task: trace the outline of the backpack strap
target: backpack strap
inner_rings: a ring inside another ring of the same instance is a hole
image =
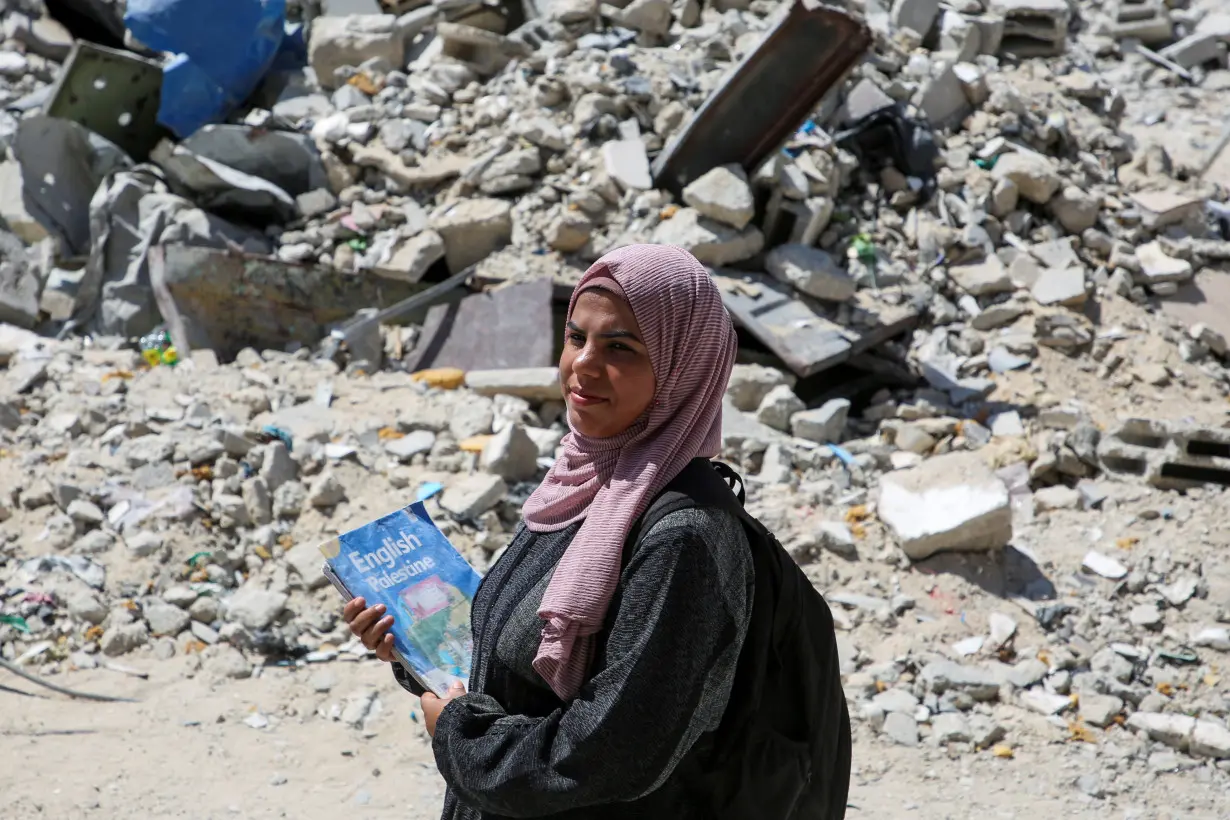
[[[741,517],[745,493],[742,477],[726,464],[697,457],[691,461],[658,495],[630,529],[625,544],[623,562],[625,566],[635,550],[635,546],[641,534],[649,532],[661,519],[678,510],[701,506],[709,506],[727,509]],[[736,481],[740,488],[735,492],[733,485]]]

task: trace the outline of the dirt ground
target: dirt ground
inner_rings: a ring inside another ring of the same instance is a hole
[[[309,680],[323,668],[270,669],[257,678],[214,686],[203,675],[186,678],[186,659],[145,664],[148,681],[98,669],[58,677],[70,687],[137,697],[140,703],[95,703],[4,694],[0,720],[0,786],[6,818],[161,817],[218,818],[436,818],[444,788],[431,759],[426,732],[411,719],[418,701],[395,687],[382,664],[374,661],[335,663],[327,671],[338,682],[330,694],[315,694]],[[1224,798],[1195,771],[1103,784],[1113,794],[1096,801],[1070,784],[1094,766],[1094,748],[1084,744],[1026,743],[1012,759],[998,759],[987,753],[950,759],[942,749],[891,747],[856,730],[855,769],[848,818],[1003,818],[1227,818]],[[366,684],[379,687],[384,711],[368,736],[326,716],[331,704]],[[257,730],[243,721],[259,712],[270,724]]]

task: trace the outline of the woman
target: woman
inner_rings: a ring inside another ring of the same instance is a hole
[[[425,693],[421,703],[439,769],[449,787],[443,817],[452,820],[504,817],[688,819],[711,816],[700,807],[694,773],[724,716],[752,611],[754,576],[749,538],[738,518],[724,508],[692,507],[668,513],[643,533],[634,525],[657,495],[694,459],[717,456],[721,441],[721,405],[737,349],[734,329],[715,285],[697,260],[681,248],[635,244],[607,254],[586,272],[572,295],[559,371],[571,432],[563,439],[563,452],[523,509],[524,518],[505,554],[488,573],[473,603],[474,662],[468,694],[458,689],[442,699]],[[391,660],[391,616],[357,598],[343,610],[352,631],[385,660]],[[408,678],[393,664],[403,686]]]

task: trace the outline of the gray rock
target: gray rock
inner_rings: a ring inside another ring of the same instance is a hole
[[[1058,221],[1069,233],[1078,234],[1096,225],[1101,203],[1101,197],[1086,192],[1077,186],[1070,185],[1065,187],[1049,201],[1049,206]]]
[[[108,612],[106,605],[97,594],[79,587],[74,587],[65,597],[65,605],[70,615],[93,625],[98,625],[103,623],[107,616]]]
[[[1181,751],[1187,751],[1192,734],[1196,727],[1196,720],[1190,716],[1179,714],[1169,714],[1147,713],[1138,711],[1127,718],[1126,726],[1132,730],[1146,734],[1149,738]]]
[[[737,230],[743,229],[755,216],[755,204],[752,191],[743,168],[736,164],[715,167],[695,180],[683,189],[682,196],[685,203],[694,208],[702,215],[730,226]]]
[[[845,399],[832,399],[819,408],[800,412],[791,417],[790,425],[793,436],[821,444],[839,443],[842,439],[851,403]]]
[[[478,263],[506,245],[511,240],[512,230],[511,205],[503,200],[487,198],[459,200],[431,220],[431,226],[444,240],[446,251],[446,261],[450,271],[457,273],[469,266]]]
[[[722,223],[704,217],[695,208],[682,208],[671,219],[660,222],[653,235],[653,242],[679,246],[690,252],[703,264],[716,267],[723,267],[749,259],[759,253],[764,248],[764,235],[758,227],[750,224],[743,229],[738,231]]]
[[[1208,720],[1198,720],[1193,730],[1190,741],[1190,753],[1197,757],[1208,757],[1216,759],[1230,759],[1230,730],[1218,723]]]
[[[250,524],[247,507],[242,496],[226,493],[220,493],[212,498],[212,511],[215,517],[221,520],[228,520],[235,525],[242,526]]]
[[[761,423],[778,430],[785,432],[789,431],[791,418],[795,415],[806,410],[806,404],[796,396],[790,387],[784,384],[780,384],[769,391],[762,400],[756,410],[756,417]]]
[[[782,385],[789,385],[790,379],[781,371],[774,368],[752,364],[735,364],[728,382],[726,394],[736,409],[746,412],[755,412],[768,394],[775,388]]]
[[[1039,304],[1076,306],[1085,302],[1087,298],[1084,269],[1077,267],[1062,268],[1048,268],[1041,273],[1031,290],[1033,297]]]
[[[969,742],[972,736],[968,722],[962,714],[946,712],[936,715],[932,720],[932,737],[937,744]]]
[[[287,599],[287,594],[261,588],[250,582],[236,590],[225,601],[224,612],[226,619],[239,624],[248,629],[254,630],[265,629],[273,623],[284,609]]]
[[[922,671],[922,678],[932,692],[939,694],[952,690],[964,692],[977,701],[987,701],[995,699],[999,694],[1000,680],[990,671],[974,667],[970,667],[949,661],[935,661],[926,665]]]
[[[828,301],[843,302],[853,297],[856,291],[856,284],[846,271],[840,268],[834,258],[826,252],[814,247],[794,243],[777,246],[766,257],[766,269],[773,277],[805,294]]]
[[[917,710],[919,705],[918,699],[904,689],[896,688],[889,688],[873,697],[871,702],[886,713],[898,712],[913,716]]]
[[[258,526],[271,523],[273,519],[272,508],[272,498],[265,480],[257,476],[243,482],[241,490],[243,500],[249,520]]]
[[[149,633],[148,628],[144,622],[137,621],[112,626],[105,630],[99,642],[99,647],[103,654],[112,657],[120,656],[148,643]]]
[[[926,37],[938,16],[940,8],[940,0],[895,0],[892,5],[891,18],[892,24],[895,29],[908,28],[916,32],[922,38]]]
[[[644,142],[638,139],[610,140],[602,145],[602,154],[607,174],[625,190],[650,190],[653,186],[649,163]]]
[[[189,627],[190,617],[188,613],[179,607],[160,601],[150,601],[143,606],[143,613],[152,635],[159,636],[167,636],[174,637]]]
[[[97,505],[87,500],[79,498],[70,503],[66,511],[69,517],[78,522],[87,526],[100,526],[105,520],[105,515]]]
[[[211,624],[220,619],[222,607],[217,598],[202,596],[193,602],[188,608],[189,617],[195,622],[192,626],[194,635],[208,643],[214,643],[217,639],[216,632],[213,636],[213,640],[206,640],[196,628],[197,624]]]
[[[1156,604],[1149,603],[1135,606],[1129,613],[1129,620],[1132,625],[1149,629],[1159,629],[1163,625],[1164,616]]]
[[[91,531],[76,541],[72,547],[72,551],[77,554],[86,555],[96,554],[108,551],[114,546],[114,536],[102,529]]]
[[[1010,683],[1020,689],[1026,689],[1035,685],[1043,680],[1049,671],[1047,665],[1035,658],[1028,658],[1019,662],[1009,671],[1007,676]]]
[[[1124,705],[1122,699],[1109,695],[1090,694],[1079,697],[1079,716],[1085,723],[1100,728],[1106,728],[1122,710]]]
[[[587,246],[592,236],[594,225],[590,219],[580,212],[568,210],[557,215],[548,227],[545,233],[547,244],[553,249],[566,254],[577,253]]]
[[[397,24],[397,16],[386,14],[367,14],[337,17],[318,17],[311,25],[308,56],[320,85],[328,90],[338,87],[337,69],[349,66],[356,67],[371,59],[381,59],[391,68],[401,69],[404,64],[405,37]]]
[[[126,536],[125,541],[129,549],[136,557],[149,557],[162,550],[165,541],[161,535],[147,531],[140,531],[130,536]]]
[[[507,490],[504,480],[496,475],[477,473],[459,477],[447,486],[441,498],[440,505],[459,519],[472,519],[495,506],[503,497]]]
[[[1053,161],[1043,155],[1031,152],[1014,152],[999,156],[992,173],[995,179],[1008,179],[1015,183],[1019,189],[1021,196],[1037,204],[1046,204],[1059,189],[1061,180]]]
[[[279,441],[271,442],[266,448],[260,474],[264,480],[269,491],[276,493],[283,484],[295,480],[298,475],[298,466],[283,443]]]
[[[885,715],[882,731],[890,740],[898,744],[909,747],[916,747],[919,743],[918,726],[916,721],[912,716],[898,712],[892,712]]]
[[[226,645],[221,645],[212,649],[205,659],[203,666],[207,673],[217,678],[242,679],[250,677],[252,673],[252,664],[244,658],[243,654],[236,648]]]
[[[331,471],[325,471],[313,481],[308,494],[308,502],[314,507],[320,509],[326,509],[334,507],[346,499],[345,489],[341,483]]]
[[[417,454],[430,452],[436,441],[436,434],[427,430],[419,430],[408,433],[402,438],[392,440],[386,443],[385,451],[402,462],[408,462]]]
[[[1015,288],[1007,270],[997,256],[992,255],[982,262],[951,267],[948,273],[955,283],[969,294],[976,296],[986,296],[1001,293],[1013,292]]]
[[[282,485],[274,492],[273,505],[273,511],[275,518],[281,519],[298,517],[307,501],[308,494],[306,489],[300,482],[292,481]]]
[[[537,473],[538,447],[520,424],[511,424],[493,437],[485,446],[481,455],[480,465],[483,469],[508,481],[513,482],[531,480]]]

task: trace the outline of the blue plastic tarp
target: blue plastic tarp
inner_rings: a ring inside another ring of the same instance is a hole
[[[251,95],[279,54],[285,31],[285,0],[128,0],[125,23],[134,36],[148,47],[178,55],[165,67],[158,121],[182,139],[204,125],[221,120]]]

